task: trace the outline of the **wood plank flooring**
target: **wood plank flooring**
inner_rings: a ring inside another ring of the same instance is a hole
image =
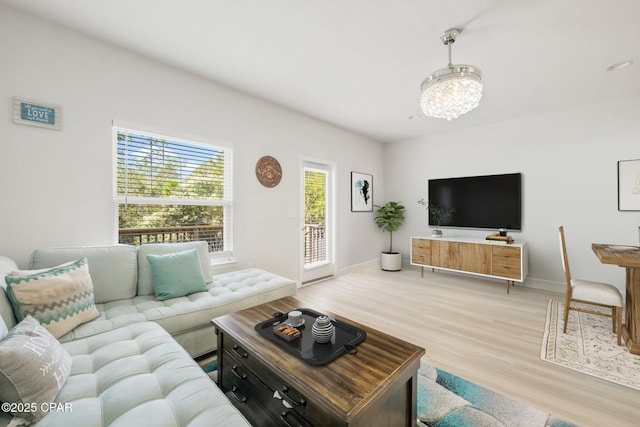
[[[506,295],[504,283],[444,272],[432,272],[426,269],[422,279],[418,268],[408,267],[399,272],[383,272],[373,265],[363,267],[331,279],[300,288],[298,297],[306,303],[307,308],[330,311],[426,348],[425,362],[517,400],[584,427],[593,426],[640,426],[640,392],[542,361],[540,354],[547,305],[550,298],[561,298],[561,294],[515,286]]]

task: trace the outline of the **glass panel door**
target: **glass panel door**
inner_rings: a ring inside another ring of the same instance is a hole
[[[301,282],[306,283],[330,276],[335,275],[335,264],[333,254],[333,212],[332,193],[333,171],[330,165],[312,162],[303,162],[302,172],[303,190],[302,258],[303,262],[301,277]]]

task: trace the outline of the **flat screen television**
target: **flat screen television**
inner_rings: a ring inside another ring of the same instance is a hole
[[[453,208],[457,211],[452,215],[448,215],[442,218],[440,225],[446,227],[464,227],[484,229],[495,229],[504,228],[514,231],[521,231],[522,224],[521,197],[521,174],[517,173],[507,174],[438,179],[429,179],[428,184],[428,203],[448,208]],[[434,225],[433,218],[429,214],[429,225]]]

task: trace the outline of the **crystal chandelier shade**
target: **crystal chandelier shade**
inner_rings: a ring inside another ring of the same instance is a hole
[[[482,95],[481,71],[476,67],[467,65],[451,65],[451,45],[460,31],[456,29],[449,29],[442,34],[442,42],[449,47],[449,63],[447,67],[438,70],[428,76],[421,84],[421,108],[426,116],[451,120],[478,107]]]

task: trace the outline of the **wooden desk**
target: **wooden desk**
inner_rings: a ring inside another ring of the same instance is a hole
[[[640,355],[640,246],[636,250],[622,251],[616,251],[609,249],[608,244],[597,244],[593,243],[592,249],[600,261],[604,264],[611,264],[626,268],[625,321],[622,330],[622,335],[630,352],[634,354]]]

